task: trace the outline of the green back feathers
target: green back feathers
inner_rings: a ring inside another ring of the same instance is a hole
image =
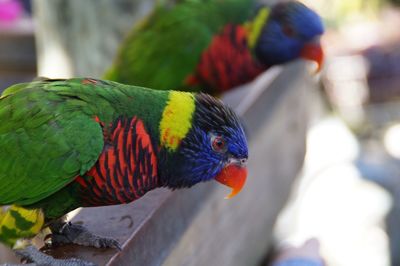
[[[223,26],[229,23],[240,24],[246,21],[252,12],[253,0],[213,0],[195,1],[186,0],[172,8],[159,6],[153,13],[135,28],[127,38],[121,47],[118,55],[111,69],[106,74],[104,78],[120,82],[159,89],[179,89],[183,87],[184,80],[193,72],[202,52],[211,41],[213,35],[219,32]]]
[[[4,121],[0,125],[0,145],[1,149],[0,158],[0,205],[15,203],[20,204],[29,204],[41,199],[58,190],[67,184],[78,174],[86,172],[95,162],[102,149],[103,144],[100,126],[77,108],[71,108],[73,102],[67,104],[63,103],[62,96],[56,93],[48,93],[53,88],[45,86],[48,84],[39,82],[13,90],[7,90],[0,102],[0,121]]]

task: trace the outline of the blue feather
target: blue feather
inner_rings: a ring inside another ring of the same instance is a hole
[[[255,53],[257,57],[264,65],[269,66],[284,63],[295,59],[299,57],[301,51],[305,44],[312,42],[321,35],[324,33],[324,27],[322,21],[318,14],[301,3],[299,2],[294,1],[290,2],[286,2],[275,5],[272,9],[269,19],[262,30],[255,48]]]

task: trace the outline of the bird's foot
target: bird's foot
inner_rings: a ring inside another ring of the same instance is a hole
[[[25,261],[29,263],[25,264],[5,264],[2,266],[96,266],[96,264],[78,259],[74,258],[66,259],[55,259],[50,256],[43,253],[38,250],[32,246],[28,246],[26,249],[16,250],[16,254],[20,257]]]
[[[51,239],[51,245],[56,246],[71,243],[84,246],[89,246],[99,248],[115,248],[121,250],[121,246],[117,240],[110,238],[102,237],[94,234],[87,230],[84,226],[67,222],[51,228],[52,232]]]

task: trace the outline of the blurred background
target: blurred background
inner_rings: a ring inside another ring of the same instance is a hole
[[[317,237],[321,242],[321,252],[329,265],[400,265],[400,180],[399,147],[400,131],[399,121],[400,105],[400,17],[399,1],[369,0],[365,1],[351,0],[319,1],[303,1],[320,13],[324,19],[327,30],[323,38],[326,61],[319,81],[321,90],[311,112],[313,118],[308,132],[306,157],[302,175],[293,191],[291,201],[281,214],[275,229],[276,237],[280,244],[299,243],[310,237]]]
[[[321,242],[321,252],[328,265],[362,265],[367,266],[400,265],[400,63],[400,0],[303,0],[305,4],[314,9],[323,17],[327,30],[322,39],[326,57],[323,70],[316,78],[320,88],[314,92],[310,113],[311,121],[307,136],[307,152],[302,172],[293,187],[291,199],[278,218],[274,232],[276,248],[299,244],[312,237],[316,237]],[[75,76],[100,76],[109,67],[103,62],[111,62],[122,38],[133,23],[151,11],[155,1],[137,1],[121,0],[110,9],[111,1],[97,0],[95,5],[90,1],[36,0],[0,0],[0,91],[14,83],[31,80],[37,76],[59,78]],[[82,38],[72,39],[72,32],[78,27]],[[94,17],[85,15],[94,10],[101,18],[101,22]],[[72,15],[85,18],[74,21]],[[62,16],[53,10],[63,10]],[[97,30],[100,34],[89,34]],[[31,18],[34,11],[36,19]],[[264,1],[270,3],[277,1]]]

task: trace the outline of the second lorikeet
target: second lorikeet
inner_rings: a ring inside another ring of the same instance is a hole
[[[188,0],[179,2],[173,9],[160,4],[150,16],[133,29],[122,45],[112,67],[105,75],[105,79],[141,86],[146,86],[157,89],[174,89],[192,91],[203,91],[214,95],[218,95],[239,85],[249,82],[271,66],[284,63],[300,57],[316,61],[319,69],[323,59],[323,53],[319,39],[324,30],[320,17],[313,11],[300,2],[292,1],[279,3],[272,7],[262,6],[254,13],[255,1],[247,0]]]
[[[28,84],[19,84],[6,89],[0,99],[0,152],[0,205],[12,205],[5,214],[0,214],[0,240],[11,245],[20,237],[30,237],[47,225],[52,231],[52,243],[71,243],[101,247],[119,247],[119,243],[112,239],[95,236],[79,225],[64,223],[60,218],[77,207],[100,206],[128,203],[140,198],[147,192],[158,187],[167,187],[172,189],[187,188],[204,181],[215,180],[232,188],[231,198],[238,193],[244,185],[247,174],[246,163],[248,156],[247,141],[242,127],[236,114],[219,100],[205,94],[195,94],[186,92],[154,90],[111,82],[86,78],[82,79],[36,81]],[[31,260],[35,261],[36,251],[28,249],[22,254]]]

